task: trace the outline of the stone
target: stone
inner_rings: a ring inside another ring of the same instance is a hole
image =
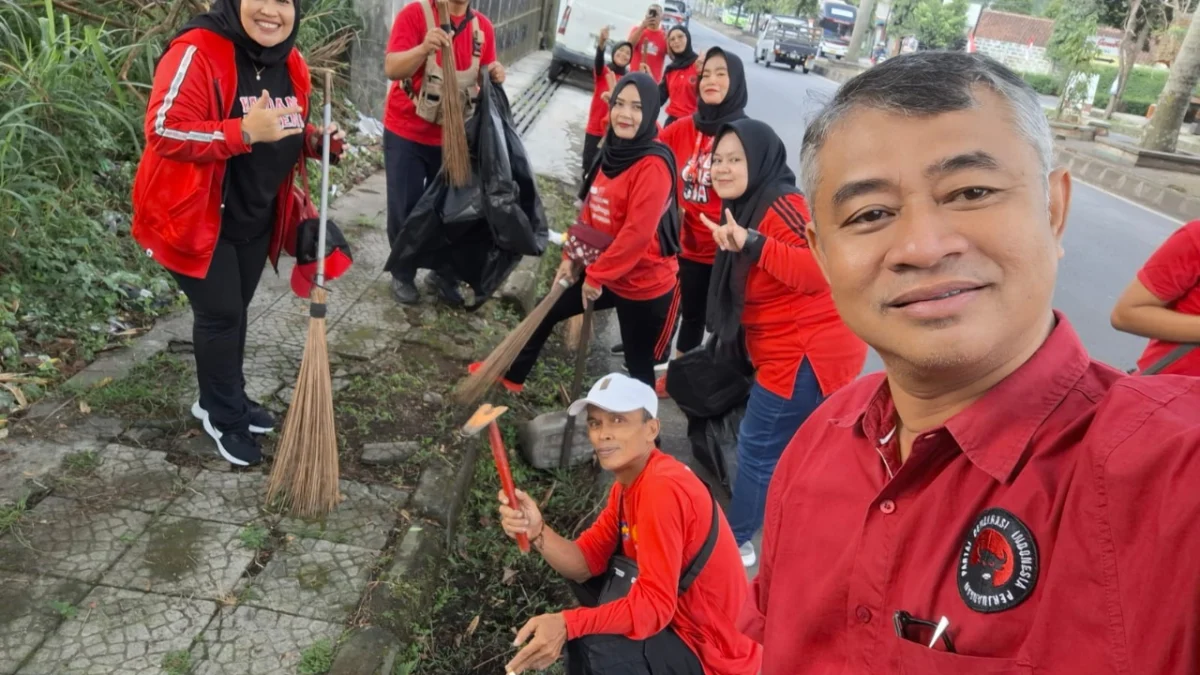
[[[113,568],[102,578],[102,584],[142,591],[223,600],[241,588],[243,574],[256,555],[255,551],[244,547],[239,536],[240,528],[232,525],[172,516],[164,516],[155,521]]]
[[[146,446],[151,442],[163,437],[166,433],[161,429],[150,427],[134,427],[121,434],[120,439],[125,442],[140,446]]]
[[[266,567],[253,578],[251,587],[244,604],[331,622],[341,622],[347,614],[354,610],[370,577],[371,568],[379,552],[344,544],[338,544],[318,539],[291,538],[285,545],[275,551]]]
[[[79,581],[42,576],[0,572],[0,605],[5,611],[0,612],[0,673],[7,675],[15,673],[21,662],[58,628],[66,613],[77,611],[80,600],[90,591],[91,586]]]
[[[439,406],[442,406],[444,402],[444,398],[441,394],[434,392],[426,392],[423,396],[423,401],[428,404]]]
[[[405,506],[409,496],[407,492],[383,485],[367,485],[343,479],[340,483],[340,490],[345,499],[331,512],[321,519],[305,519],[286,517],[280,521],[278,527],[282,532],[305,538],[322,539],[336,543],[347,543],[363,548],[377,550],[383,547],[394,528],[399,510]]]
[[[529,465],[541,470],[557,469],[560,465],[563,436],[566,430],[567,417],[566,412],[561,410],[545,413],[518,426],[519,441],[518,446],[521,455]],[[594,450],[588,437],[586,422],[581,415],[577,420],[573,432],[568,461],[572,467],[591,460],[594,455]]]
[[[0,503],[18,501],[32,492],[44,491],[40,486],[49,485],[52,476],[60,472],[63,459],[69,455],[82,452],[100,452],[106,443],[94,438],[74,438],[64,442],[55,442],[43,439],[11,437],[0,441]]]
[[[391,667],[383,667],[389,656],[399,649],[400,643],[390,632],[377,626],[370,626],[353,631],[341,645],[328,675],[374,675],[378,672],[388,674],[392,672]]]
[[[275,516],[265,513],[262,508],[265,482],[263,474],[244,472],[220,472],[204,470],[185,488],[180,496],[166,508],[165,514],[219,522],[235,525],[241,525],[260,520],[274,521]]]
[[[413,496],[413,507],[421,515],[435,519],[444,526],[449,526],[457,506],[457,502],[461,495],[456,495],[456,472],[442,461],[436,461],[422,471],[416,492]]]
[[[192,671],[192,675],[280,675],[297,673],[302,652],[320,640],[327,640],[332,646],[342,632],[342,624],[310,619],[246,605],[241,605],[232,610],[226,609],[220,611],[205,631],[203,643],[195,648],[198,655],[196,667]]]
[[[110,444],[99,454],[100,464],[86,476],[72,476],[65,470],[57,488],[56,495],[88,502],[110,503],[118,507],[156,513],[166,506],[197,472],[194,468],[177,466],[167,461],[165,453],[137,449],[117,444]]]
[[[368,443],[363,446],[363,451],[360,461],[365,464],[378,466],[399,464],[404,462],[421,448],[421,443],[414,441],[402,441],[400,442],[388,442]]]
[[[382,616],[390,612],[408,617],[402,626],[394,626],[399,630],[421,623],[430,609],[425,600],[439,578],[440,567],[444,562],[441,532],[438,528],[426,527],[416,520],[406,531],[396,550],[394,562],[380,577],[380,582],[369,586],[363,605],[371,617]],[[411,636],[401,634],[401,640],[408,640]]]
[[[76,501],[50,496],[24,515],[10,534],[0,538],[0,568],[10,571],[53,575],[95,583],[113,563],[125,553],[130,543],[142,535],[152,518],[151,514],[123,509],[96,510]]]
[[[217,608],[216,603],[192,598],[177,598],[101,586],[95,589],[82,600],[75,616],[66,620],[56,633],[51,636],[20,672],[25,675],[161,675],[163,658],[169,653],[189,650],[194,639],[204,631]]]
[[[541,259],[526,255],[505,281],[498,293],[500,299],[514,307],[523,316],[532,311],[536,305],[537,297],[537,273]]]

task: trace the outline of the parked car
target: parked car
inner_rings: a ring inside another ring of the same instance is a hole
[[[690,24],[690,11],[685,3],[680,0],[666,0],[662,3],[664,8],[663,21],[663,28],[668,31],[673,27],[678,25],[687,28]]]
[[[750,17],[744,14],[739,16],[738,12],[736,10],[726,9],[722,15],[722,23],[744,29],[749,22]]]
[[[565,0],[562,4],[549,74],[551,79],[561,78],[572,68],[591,70],[594,63],[596,45],[600,32],[606,25],[610,29],[609,49],[616,43],[625,40],[632,29],[644,20],[650,0]]]
[[[812,59],[816,58],[821,46],[822,36],[821,28],[810,19],[791,17],[774,16],[769,18],[757,40],[754,55],[754,61],[768,67],[775,63],[785,64],[793,70],[799,65],[804,73],[808,73]]]

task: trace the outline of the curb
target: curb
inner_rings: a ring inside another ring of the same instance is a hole
[[[816,59],[813,66],[811,68],[811,72],[839,84],[843,84],[859,74],[866,69],[860,67],[836,65],[827,59]]]
[[[1117,164],[1062,147],[1055,147],[1055,164],[1068,169],[1074,177],[1105,191],[1161,213],[1166,216],[1184,221],[1200,219],[1200,197],[1194,197],[1173,186],[1146,179]]]

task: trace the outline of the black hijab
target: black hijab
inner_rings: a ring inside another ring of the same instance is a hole
[[[193,29],[202,28],[217,33],[228,39],[257,66],[274,66],[285,62],[294,47],[298,33],[302,14],[301,10],[302,0],[293,0],[295,16],[291,31],[285,40],[273,47],[264,47],[249,36],[242,25],[240,14],[242,0],[213,0],[209,11],[194,17],[185,24],[172,40]]]
[[[588,170],[579,193],[580,200],[586,200],[598,173],[602,172],[610,179],[616,178],[645,157],[657,156],[665,162],[672,181],[669,204],[657,228],[663,256],[673,255],[679,251],[679,232],[678,209],[674,207],[675,184],[678,174],[671,150],[657,140],[658,133],[657,122],[661,106],[657,84],[649,75],[639,72],[632,72],[622,77],[613,88],[609,101],[610,122],[596,161]],[[642,107],[642,120],[633,138],[623,139],[616,136],[611,121],[611,111],[616,104],[619,95],[626,86],[634,86],[639,93]]]
[[[713,47],[706,52],[705,61],[717,55],[723,56],[727,64],[729,75],[729,89],[723,101],[716,105],[710,105],[703,100],[703,96],[699,96],[697,112],[693,115],[696,128],[703,134],[715,136],[722,127],[735,121],[746,118],[744,111],[748,98],[743,65],[739,57],[718,47]]]
[[[748,176],[746,191],[739,198],[723,200],[723,206],[731,212],[735,221],[747,230],[756,230],[769,209],[780,199],[790,194],[801,194],[794,174],[787,164],[787,151],[783,142],[770,126],[758,120],[742,119],[723,126],[714,140],[714,148],[726,134],[735,134],[742,143],[747,163]],[[739,252],[718,250],[710,282],[706,325],[722,342],[733,343],[740,333],[747,277],[754,263],[753,257],[744,250]]]
[[[664,80],[666,74],[676,70],[693,67],[695,62],[699,58],[692,45],[692,38],[688,29],[682,26],[674,26],[668,33],[667,39],[669,45],[670,34],[676,31],[682,32],[685,36],[686,40],[686,45],[684,51],[680,54],[671,54],[671,61],[666,67],[664,73]]]
[[[634,52],[634,45],[627,41],[616,43],[612,49],[612,57],[609,64],[609,69],[613,71],[619,78],[627,73],[628,63],[623,66],[615,64],[615,56],[618,50],[624,47],[628,47],[630,56],[630,63]]]

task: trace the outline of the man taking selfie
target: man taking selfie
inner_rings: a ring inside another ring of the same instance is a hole
[[[544,669],[559,659],[566,645],[568,675],[757,675],[760,662],[760,647],[735,629],[734,622],[745,599],[746,579],[731,529],[706,486],[685,465],[656,449],[658,397],[650,385],[616,372],[601,379],[583,399],[572,404],[567,414],[587,413],[588,434],[601,467],[616,474],[606,506],[592,526],[573,542],[547,527],[537,506],[524,492],[517,491],[518,509],[511,508],[503,492],[499,493],[501,525],[510,538],[524,533],[549,565],[568,580],[582,607],[534,617],[517,633],[515,645],[525,645],[506,667],[508,674]]]
[[[628,41],[635,46],[630,70],[634,72],[640,71],[649,74],[657,83],[662,81],[667,54],[667,42],[666,35],[661,26],[663,10],[659,4],[653,4],[649,8],[643,22],[631,31]]]

